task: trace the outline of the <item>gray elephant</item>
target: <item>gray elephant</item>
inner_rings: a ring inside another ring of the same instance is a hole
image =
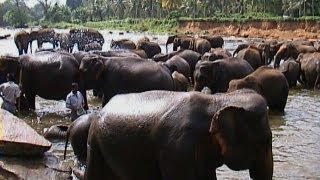
[[[238,45],[238,46],[233,53],[233,57],[234,56],[240,51],[244,49],[246,49],[250,47],[255,47],[260,52],[261,56],[261,63],[262,65],[266,65],[270,64],[268,62],[272,63],[271,62],[272,58],[273,60],[273,55],[271,58],[271,48],[269,43],[263,42],[256,42],[254,43],[250,43],[242,44]]]
[[[64,160],[66,157],[66,151],[68,143],[69,139],[70,140],[72,148],[76,157],[78,158],[80,162],[85,162],[87,154],[87,141],[89,129],[93,119],[97,117],[95,113],[90,113],[92,114],[86,114],[81,116],[74,121],[70,125],[66,132],[64,137],[66,141],[65,145],[64,156]]]
[[[95,89],[103,92],[103,97],[102,106],[104,106],[114,95],[135,92],[141,92],[151,90],[174,90],[174,85],[170,70],[166,66],[153,61],[150,61],[145,59],[130,57],[104,57],[96,55],[90,55],[82,58],[80,66],[80,72],[83,79],[82,81],[85,82],[84,86],[86,90],[91,89]]]
[[[163,63],[165,65],[169,68],[172,73],[175,71],[176,71],[182,74],[188,79],[189,79],[191,74],[190,73],[190,67],[187,61],[179,56],[175,55]]]
[[[70,33],[66,32],[68,33],[55,33],[55,38],[54,42],[57,48],[58,47],[60,46],[61,49],[66,50],[66,51],[71,53],[73,50],[73,48],[74,44],[72,42]]]
[[[227,58],[232,57],[232,54],[227,50],[220,48],[211,48],[211,50],[210,51],[203,54],[202,59],[202,60],[213,61],[220,59],[224,59]]]
[[[169,36],[166,43],[166,53],[168,53],[168,45],[173,43],[173,51],[177,51],[179,46],[181,50],[182,49],[189,49],[191,41],[194,39],[192,36],[182,35],[172,35],[174,36]]]
[[[226,164],[230,169],[239,171],[249,169],[251,179],[266,179],[271,180],[273,175],[272,133],[268,121],[267,104],[263,97],[251,90],[241,90],[225,94],[209,95],[198,92],[184,92],[152,91],[115,96],[101,111],[96,120],[92,122],[89,132],[88,141],[88,153],[85,179],[199,179],[203,180],[216,179],[216,168]]]
[[[302,84],[307,88],[309,88],[320,89],[320,54],[319,52],[315,52],[313,53],[303,53],[298,56],[297,60],[300,64],[300,75],[298,81]]]
[[[239,79],[244,77],[253,72],[253,69],[248,62],[242,59],[236,58],[231,56],[230,58],[219,60],[213,62],[209,61],[199,61],[196,66],[194,73],[194,91],[201,91],[205,87],[209,87],[212,93],[225,92],[228,90],[229,82],[233,79]]]
[[[101,33],[98,31],[94,29],[70,29],[69,33],[70,33],[72,43],[77,45],[79,51],[83,51],[85,47],[85,45],[94,42],[98,42],[102,47],[105,41]]]
[[[30,44],[31,50],[32,53],[32,41],[34,40],[38,41],[37,42],[38,49],[41,49],[43,44],[43,43],[48,42],[52,44],[54,49],[56,47],[55,40],[55,33],[54,29],[46,28],[45,29],[33,30],[30,32],[31,40]]]
[[[22,55],[23,53],[27,54],[28,52],[28,47],[31,40],[30,34],[27,32],[23,30],[22,30],[18,32],[17,32],[14,37],[14,41],[16,46],[18,50],[19,55]]]
[[[265,65],[264,61],[262,57],[262,50],[254,46],[248,46],[250,47],[240,50],[236,56],[237,57],[245,60],[251,65],[254,70],[258,68],[263,65]]]
[[[146,41],[141,41],[141,43],[140,41],[138,45],[137,43],[137,49],[141,49],[144,50],[147,55],[148,58],[152,58],[155,55],[161,53],[161,49],[159,44],[154,42]]]
[[[299,78],[300,72],[300,67],[298,62],[292,58],[289,58],[289,59],[282,63],[280,66],[279,70],[283,73],[287,80],[290,88],[293,87],[295,87]]]
[[[174,83],[174,90],[177,91],[184,91],[186,92],[188,90],[189,80],[182,74],[176,71],[175,70],[172,74],[172,76]]]
[[[100,43],[96,42],[92,42],[90,43],[85,45],[84,50],[86,52],[94,50],[102,50],[102,45],[101,47]]]
[[[16,75],[16,79],[20,79],[21,76],[22,91],[23,91],[31,109],[35,109],[35,99],[36,95],[37,95],[45,99],[58,100],[64,100],[71,89],[71,85],[73,82],[77,82],[81,85],[79,74],[79,62],[75,59],[73,55],[63,52],[54,52],[44,51],[33,54],[23,55],[19,57],[7,57],[1,59],[0,68],[4,71],[8,73],[12,73]],[[20,77],[20,72],[22,73]]]
[[[210,42],[211,48],[222,48],[224,44],[224,39],[220,36],[211,35],[207,35],[205,36],[198,36],[201,38],[208,40]]]
[[[205,39],[201,38],[194,38],[189,47],[190,50],[193,50],[201,54],[203,54],[210,51],[211,47],[211,45],[209,41]]]
[[[134,42],[128,39],[113,40],[112,38],[110,45],[110,48],[113,49],[136,49],[136,46]]]
[[[247,88],[252,89],[263,96],[266,100],[270,110],[281,112],[285,112],[284,111],[286,104],[289,91],[289,86],[285,77],[279,70],[264,66],[260,67],[252,73],[242,79],[230,80],[228,92],[234,91],[238,89]]]
[[[64,140],[66,138],[66,134],[67,132],[68,126],[60,124],[58,125],[54,125],[49,128],[44,134],[44,137],[49,140],[53,141],[58,140]]]

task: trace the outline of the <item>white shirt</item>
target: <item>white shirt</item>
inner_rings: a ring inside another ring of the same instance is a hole
[[[82,108],[84,101],[84,99],[82,95],[78,90],[76,94],[75,94],[72,92],[71,92],[67,95],[66,102],[66,107],[70,109],[74,109],[76,110]]]
[[[0,85],[0,93],[2,93],[3,97],[4,100],[9,102],[13,104],[17,103],[16,102],[16,98],[20,97],[20,90],[19,86],[12,81],[9,81]]]

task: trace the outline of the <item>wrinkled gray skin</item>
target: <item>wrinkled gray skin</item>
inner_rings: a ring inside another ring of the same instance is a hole
[[[199,61],[196,66],[194,73],[194,91],[201,91],[205,87],[210,88],[212,93],[223,92],[227,92],[229,83],[233,79],[239,79],[244,77],[253,72],[253,70],[249,63],[245,60],[233,57],[221,60],[217,60],[213,62],[209,61]]]
[[[51,126],[44,134],[44,137],[49,140],[64,140],[66,138],[66,134],[67,132],[68,126],[64,125],[55,125]]]
[[[139,58],[127,57],[111,57],[109,58],[96,55],[97,56],[86,56],[82,58],[80,66],[80,73],[86,90],[91,89],[95,89],[103,92],[103,97],[102,106],[104,106],[114,95],[135,92],[141,92],[151,90],[174,90],[174,85],[170,70],[166,66],[153,61],[151,61]]]
[[[176,55],[169,59],[165,62],[163,63],[169,68],[172,73],[175,71],[176,71],[182,74],[188,79],[189,79],[191,74],[190,73],[190,67],[188,63],[184,59],[179,56]]]
[[[300,64],[300,76],[298,80],[302,84],[307,88],[309,88],[320,89],[320,54],[319,52],[316,52],[312,53],[308,53],[300,54],[297,59],[297,60]]]
[[[67,150],[68,141],[70,140],[71,145],[75,155],[79,160],[81,162],[85,162],[87,154],[87,141],[89,129],[93,119],[96,118],[96,114],[92,113],[90,114],[86,114],[81,116],[74,121],[69,127],[65,133],[64,139],[66,140],[65,148],[64,153],[64,160],[66,156],[66,148]]]
[[[272,134],[269,125],[267,111],[267,105],[263,97],[251,90],[240,90],[228,94],[208,95],[198,92],[184,92],[152,91],[115,96],[100,112],[96,120],[92,122],[89,132],[87,166],[84,179],[131,179],[148,180],[169,179],[210,180],[217,179],[215,169],[225,164],[232,170],[243,170],[248,169],[252,179],[272,179],[273,173]]]
[[[241,79],[230,80],[228,92],[234,91],[238,89],[246,88],[255,90],[255,91],[263,96],[266,100],[270,110],[274,111],[283,112],[285,108],[289,91],[289,86],[285,77],[279,70],[265,66],[260,67],[252,73],[245,77]]]
[[[174,83],[174,90],[177,91],[184,91],[186,92],[188,90],[189,80],[182,74],[176,71],[175,70],[172,74],[172,76]]]
[[[290,88],[296,86],[298,78],[299,78],[300,70],[299,63],[292,58],[289,58],[289,59],[283,62],[280,66],[279,70],[283,73],[287,80]]]

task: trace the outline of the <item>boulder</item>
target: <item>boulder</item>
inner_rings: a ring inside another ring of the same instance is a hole
[[[6,110],[0,109],[0,154],[5,155],[15,156],[19,155],[24,156],[38,156],[49,150],[52,144],[42,136],[38,134],[35,130],[22,120],[12,114]]]

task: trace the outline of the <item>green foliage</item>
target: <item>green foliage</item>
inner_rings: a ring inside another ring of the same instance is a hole
[[[15,27],[24,27],[28,24],[31,19],[30,15],[24,11],[22,10],[19,11],[19,10],[15,8],[16,9],[9,10],[4,16],[4,20],[10,24],[11,25]]]

